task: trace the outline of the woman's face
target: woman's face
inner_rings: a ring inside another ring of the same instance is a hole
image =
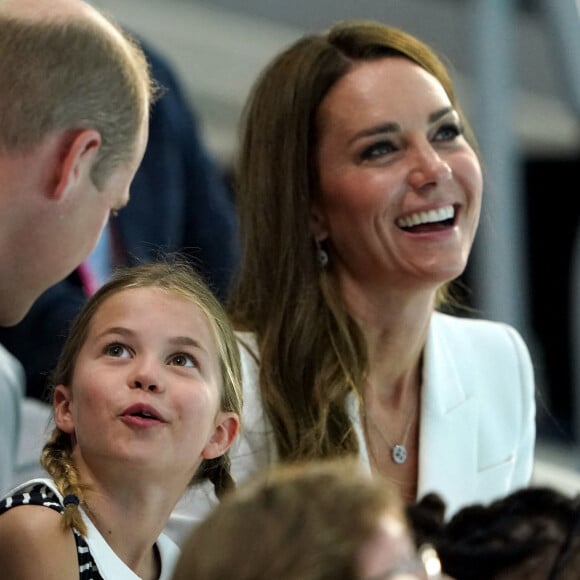
[[[313,233],[317,240],[329,240],[331,265],[343,281],[350,279],[358,285],[375,285],[405,291],[422,288],[436,288],[461,274],[465,267],[479,220],[482,191],[482,174],[478,158],[464,137],[460,119],[439,81],[419,66],[404,58],[386,58],[357,64],[333,87],[321,104],[317,116],[319,195],[313,206]]]
[[[222,455],[237,432],[237,416],[220,411],[221,377],[218,353],[210,325],[201,309],[189,299],[157,288],[135,288],[124,290],[106,299],[97,310],[90,324],[87,337],[78,355],[71,387],[58,386],[55,395],[55,419],[60,428],[74,436],[76,443],[73,453],[75,463],[82,473],[83,464],[93,471],[122,462],[125,470],[130,466],[166,477],[178,473],[186,486],[203,459]]]

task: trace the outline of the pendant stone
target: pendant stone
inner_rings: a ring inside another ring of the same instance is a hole
[[[402,444],[397,444],[392,447],[391,452],[391,456],[393,461],[397,464],[404,464],[407,459],[407,452],[406,447]]]

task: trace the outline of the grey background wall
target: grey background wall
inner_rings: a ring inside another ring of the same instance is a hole
[[[227,156],[231,151],[239,110],[257,73],[272,55],[304,32],[324,28],[337,19],[350,18],[374,18],[403,28],[427,41],[452,62],[469,114],[470,110],[470,88],[473,82],[474,54],[474,1],[467,0],[197,0],[95,0],[94,4],[103,8],[150,40],[167,55],[179,71],[204,121],[212,147],[221,155]],[[509,41],[514,51],[516,75],[513,79],[513,90],[518,102],[514,126],[522,145],[526,150],[541,151],[557,155],[578,145],[579,123],[565,94],[559,58],[554,47],[554,34],[540,9],[533,12],[518,8],[516,22],[510,31]]]

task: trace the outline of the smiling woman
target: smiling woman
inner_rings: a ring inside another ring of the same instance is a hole
[[[43,578],[82,578],[102,579],[169,578],[178,552],[176,547],[161,531],[176,503],[190,483],[210,478],[219,497],[232,485],[227,452],[238,431],[241,406],[239,357],[233,332],[220,304],[187,264],[176,262],[160,264],[149,264],[120,271],[92,297],[73,324],[55,373],[53,401],[55,428],[42,453],[42,463],[52,479],[35,479],[16,488],[0,503],[0,567],[9,577],[37,578],[39,569],[49,570]]]
[[[274,58],[256,82],[244,112],[236,184],[243,257],[229,306],[240,339],[246,400],[245,430],[232,456],[233,474],[240,480],[267,463],[356,455],[369,470],[393,480],[407,502],[433,490],[442,494],[451,513],[466,504],[491,499],[527,483],[531,474],[535,433],[534,379],[529,353],[517,331],[507,325],[439,313],[449,294],[448,287],[466,266],[478,225],[483,189],[482,171],[475,140],[455,95],[452,80],[441,59],[418,38],[378,22],[345,21],[324,32],[303,37]]]

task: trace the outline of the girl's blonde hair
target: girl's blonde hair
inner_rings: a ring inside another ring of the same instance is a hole
[[[217,346],[222,380],[221,410],[234,412],[241,418],[242,399],[240,362],[236,339],[224,309],[192,267],[183,260],[174,257],[162,262],[141,265],[118,270],[109,281],[92,296],[73,322],[62,352],[53,375],[52,385],[71,386],[77,358],[87,337],[90,324],[102,304],[112,296],[130,288],[158,288],[185,298],[200,308],[207,318]],[[44,446],[41,457],[41,463],[54,480],[63,496],[77,496],[80,505],[86,506],[86,488],[80,480],[72,459],[73,441],[70,435],[55,427],[49,440]],[[213,483],[216,495],[220,497],[235,485],[229,471],[230,464],[228,453],[214,459],[204,460],[193,479],[192,484],[208,479]],[[86,528],[74,500],[66,503],[62,526],[75,528],[82,534],[86,534]]]

